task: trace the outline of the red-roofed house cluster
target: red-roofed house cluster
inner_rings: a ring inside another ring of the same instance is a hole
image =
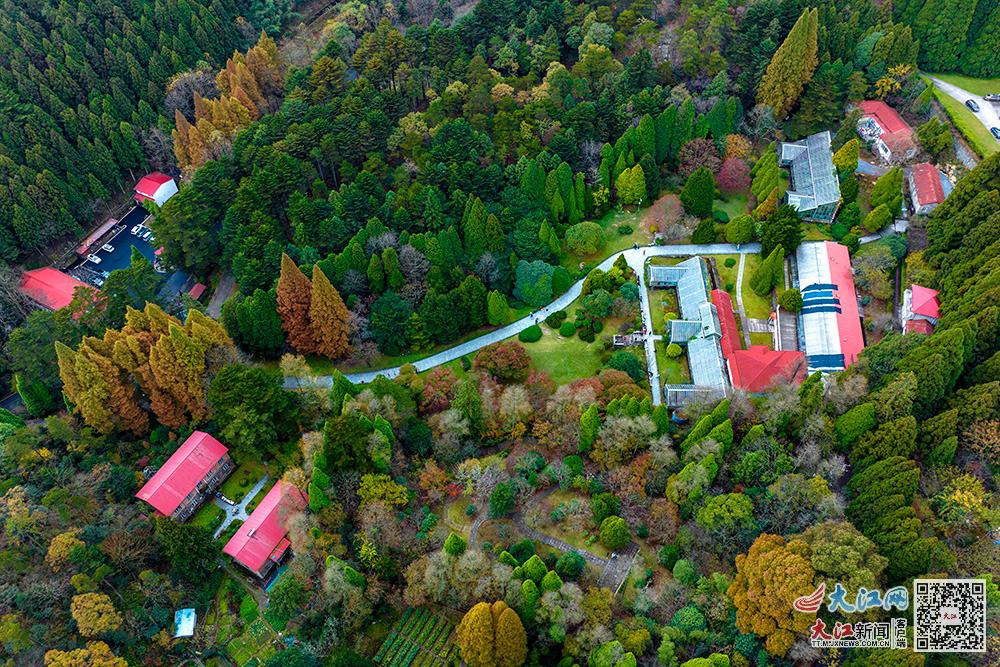
[[[915,214],[925,215],[929,213],[946,199],[941,173],[932,165],[928,163],[918,163],[911,166],[908,178],[912,207]]]
[[[206,498],[210,496],[236,468],[226,447],[212,436],[202,431],[195,431],[185,441],[149,479],[135,496],[149,503],[159,514],[184,521],[194,514]]]
[[[249,517],[239,528],[223,549],[224,553],[229,555],[244,568],[261,580],[266,579],[273,570],[288,553],[290,543],[287,538],[288,530],[288,520],[292,515],[302,511],[307,506],[307,498],[297,487],[279,480],[265,496]]]
[[[935,290],[914,284],[904,292],[901,316],[906,333],[918,333],[931,334],[940,316],[940,307],[937,290]]]
[[[710,297],[717,310],[722,334],[720,342],[732,387],[754,393],[761,393],[776,385],[798,385],[807,378],[807,366],[804,353],[797,351],[776,351],[762,345],[755,345],[746,350],[742,348],[730,295],[724,291],[716,289],[710,293]]]
[[[859,134],[885,162],[894,164],[903,162],[913,157],[917,151],[913,130],[894,109],[882,101],[864,101],[859,104],[861,115],[857,125]]]

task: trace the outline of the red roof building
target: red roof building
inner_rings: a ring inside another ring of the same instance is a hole
[[[223,552],[234,558],[238,563],[261,579],[265,578],[287,553],[289,545],[287,523],[290,516],[304,509],[307,503],[307,497],[295,486],[279,480],[264,497],[256,508],[224,547]]]
[[[715,289],[710,292],[710,300],[716,307],[719,319],[721,334],[720,343],[724,359],[729,360],[734,351],[741,348],[740,339],[730,295],[723,290]]]
[[[92,290],[93,287],[51,267],[46,267],[24,272],[21,283],[21,291],[40,306],[50,310],[57,310],[68,306],[72,300],[74,290],[78,287],[85,287]]]
[[[900,161],[912,156],[917,151],[913,136],[913,130],[892,107],[881,101],[863,101],[859,105],[862,115],[858,123],[858,131],[862,138],[871,143],[878,154],[887,162]]]
[[[189,290],[188,295],[195,300],[199,300],[204,294],[207,288],[205,285],[199,282],[197,283]]]
[[[730,294],[721,290],[712,290],[710,297],[717,310],[722,334],[720,342],[728,370],[732,387],[760,394],[776,384],[798,384],[805,380],[808,372],[804,353],[797,351],[776,351],[762,345],[753,346],[748,350],[743,349],[736,322]]]
[[[918,163],[911,166],[908,178],[910,190],[910,196],[913,209],[916,214],[926,215],[946,199],[940,172],[932,165],[928,163]]]
[[[159,513],[183,521],[190,517],[202,503],[206,496],[214,492],[235,468],[226,447],[212,436],[202,431],[194,431],[135,495],[149,504]]]
[[[761,345],[754,345],[749,350],[737,349],[728,361],[729,370],[733,386],[754,393],[761,393],[774,386],[782,384],[798,385],[807,378],[807,366],[804,353],[797,351],[777,351]]]
[[[940,306],[938,298],[938,291],[918,285],[914,284],[911,287],[912,300],[911,303],[911,309],[913,314],[936,320],[940,317]]]
[[[912,319],[906,321],[906,333],[921,333],[927,335],[933,334],[934,329],[934,325],[929,321],[921,319]]]
[[[177,185],[173,178],[160,172],[152,172],[141,179],[135,188],[135,200],[140,203],[150,200],[161,206],[164,203],[178,191]]]

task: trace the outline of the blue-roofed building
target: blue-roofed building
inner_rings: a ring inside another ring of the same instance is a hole
[[[725,396],[727,391],[726,371],[720,343],[721,329],[716,308],[709,300],[707,268],[703,259],[695,256],[673,266],[650,265],[648,269],[650,288],[676,288],[681,319],[671,320],[668,325],[669,341],[686,347],[692,384],[668,384],[664,390],[666,403],[672,407],[688,403],[719,400]]]
[[[779,157],[781,166],[789,168],[790,186],[786,193],[787,203],[797,210],[803,219],[816,222],[833,222],[840,204],[841,198],[838,173],[833,163],[832,141],[830,131],[811,135],[799,141],[781,143]]]
[[[196,622],[196,610],[193,608],[186,608],[175,611],[174,621],[175,629],[174,638],[184,638],[193,636]]]

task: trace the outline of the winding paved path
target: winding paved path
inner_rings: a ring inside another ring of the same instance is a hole
[[[760,245],[756,243],[737,245],[724,243],[710,244],[684,244],[640,247],[617,252],[608,257],[595,267],[606,271],[610,269],[619,256],[623,255],[631,268],[636,271],[640,281],[640,299],[646,331],[652,334],[652,324],[648,301],[645,296],[644,265],[646,259],[653,257],[683,257],[701,254],[754,254],[760,252]],[[419,373],[465,356],[491,344],[505,340],[516,335],[551,313],[566,308],[581,295],[583,279],[575,283],[562,295],[536,313],[476,338],[462,343],[414,362],[414,366]],[[399,366],[345,375],[352,383],[367,383],[380,376],[392,379],[401,371]],[[304,386],[332,386],[332,376],[326,375],[309,378],[285,377],[285,387],[292,389]],[[646,350],[650,370],[658,377],[652,340],[647,337]],[[658,392],[653,392],[654,402],[659,403]]]

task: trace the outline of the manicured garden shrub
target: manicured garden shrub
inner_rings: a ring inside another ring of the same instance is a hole
[[[713,218],[720,223],[725,224],[729,222],[730,218],[727,212],[718,208],[717,210],[713,211]]]
[[[533,325],[519,332],[518,337],[519,341],[526,343],[530,343],[537,342],[542,336],[542,329],[537,325]]]
[[[559,328],[559,332],[561,336],[569,338],[573,336],[576,332],[576,326],[574,322],[567,321],[563,322]]]
[[[657,558],[660,564],[664,567],[671,570],[679,558],[680,553],[679,548],[675,545],[667,545],[660,549],[657,554]]]
[[[578,553],[574,551],[562,553],[555,565],[555,570],[563,579],[574,579],[581,575],[585,568],[586,562],[584,558]]]
[[[628,544],[631,540],[631,535],[627,523],[621,517],[615,516],[609,516],[602,521],[599,531],[599,538],[602,545],[609,549],[618,549]]]
[[[802,308],[803,304],[803,300],[800,290],[792,288],[794,289],[783,290],[778,298],[778,302],[781,308],[791,312],[799,312]]]
[[[729,257],[725,259],[724,264],[725,267],[730,268],[734,267],[737,263],[736,259],[731,257]]]
[[[622,225],[617,228],[617,232],[621,235],[625,236],[631,234],[634,230],[632,226],[628,225]]]
[[[596,338],[595,334],[593,330],[587,327],[582,328],[578,329],[578,335],[581,340],[588,343],[593,342]]]
[[[666,349],[666,353],[668,357],[675,358],[680,356],[683,351],[680,345],[676,343],[670,343]]]
[[[675,563],[672,569],[672,573],[677,580],[686,584],[694,584],[698,578],[698,573],[695,567],[691,561],[686,559],[678,559]]]
[[[599,320],[594,320],[596,321],[592,322],[591,328],[595,333],[599,333],[603,330],[603,326],[604,326],[603,322]]]
[[[712,219],[706,219],[701,222],[692,234],[691,242],[695,244],[707,244],[714,243],[717,238],[715,223]]]

